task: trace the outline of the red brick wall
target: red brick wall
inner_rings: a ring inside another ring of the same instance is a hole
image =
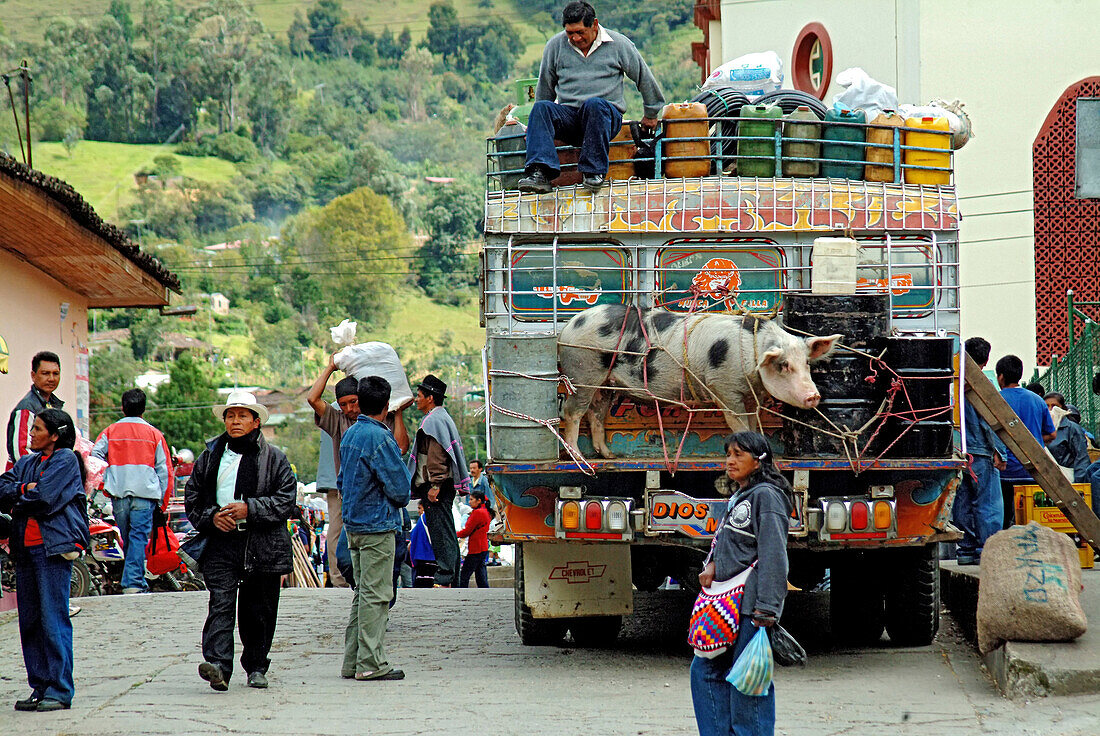
[[[1048,366],[1051,354],[1064,355],[1068,348],[1066,302],[1066,291],[1072,289],[1077,300],[1100,301],[1100,199],[1076,199],[1075,194],[1076,100],[1080,97],[1100,97],[1100,77],[1089,77],[1071,86],[1064,92],[1050,111],[1033,144],[1034,249],[1036,276],[1036,362]],[[1091,315],[1100,310],[1088,310]]]

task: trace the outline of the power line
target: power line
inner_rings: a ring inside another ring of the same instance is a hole
[[[980,194],[957,197],[958,200],[976,199],[1023,194],[1030,194],[1033,190],[1029,189],[1020,190]]]
[[[997,215],[1035,212],[1033,208],[1026,208],[1023,209],[1000,211],[965,214],[963,215],[963,219],[976,217]]]

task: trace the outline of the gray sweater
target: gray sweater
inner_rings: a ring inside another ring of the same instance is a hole
[[[728,510],[716,535],[706,562],[715,562],[715,581],[728,581],[758,560],[757,568],[748,578],[740,609],[747,614],[755,608],[780,616],[787,591],[788,562],[786,548],[789,525],[788,518],[791,512],[789,501],[783,492],[769,483],[759,483],[735,494],[729,503]]]
[[[624,113],[626,109],[623,91],[623,76],[629,77],[636,85],[643,99],[645,117],[656,118],[664,105],[663,92],[635,46],[625,35],[604,28],[613,41],[603,43],[586,57],[582,57],[571,44],[563,31],[552,37],[545,45],[536,92],[536,100],[555,101],[563,105],[578,107],[589,98],[603,98]]]

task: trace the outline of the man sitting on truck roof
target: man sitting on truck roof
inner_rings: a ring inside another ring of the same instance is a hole
[[[536,100],[530,113],[526,137],[526,176],[519,181],[520,191],[546,193],[552,190],[551,181],[560,174],[560,164],[555,144],[556,138],[581,147],[578,164],[585,188],[596,193],[606,182],[610,140],[619,133],[626,107],[623,94],[623,75],[628,76],[638,88],[644,103],[642,125],[654,129],[664,102],[662,91],[634,44],[622,34],[606,29],[599,24],[593,7],[588,2],[569,2],[562,11],[563,31],[552,37],[545,46],[536,91]]]

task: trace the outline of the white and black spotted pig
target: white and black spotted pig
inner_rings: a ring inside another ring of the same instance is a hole
[[[755,420],[745,421],[756,408],[754,396],[768,395],[795,407],[812,408],[822,399],[809,373],[808,363],[826,356],[843,335],[799,337],[785,331],[772,321],[725,314],[678,315],[662,309],[641,309],[646,334],[639,325],[639,310],[618,305],[601,305],[583,311],[571,319],[559,336],[559,360],[562,372],[578,386],[576,393],[566,399],[563,408],[562,427],[565,440],[576,450],[580,421],[587,411],[594,447],[604,458],[614,457],[605,439],[604,423],[614,391],[591,386],[614,386],[637,398],[650,398],[644,388],[659,398],[676,400],[692,398],[692,389],[682,382],[686,341],[686,364],[696,397],[724,408],[725,419],[734,431],[759,428]]]

